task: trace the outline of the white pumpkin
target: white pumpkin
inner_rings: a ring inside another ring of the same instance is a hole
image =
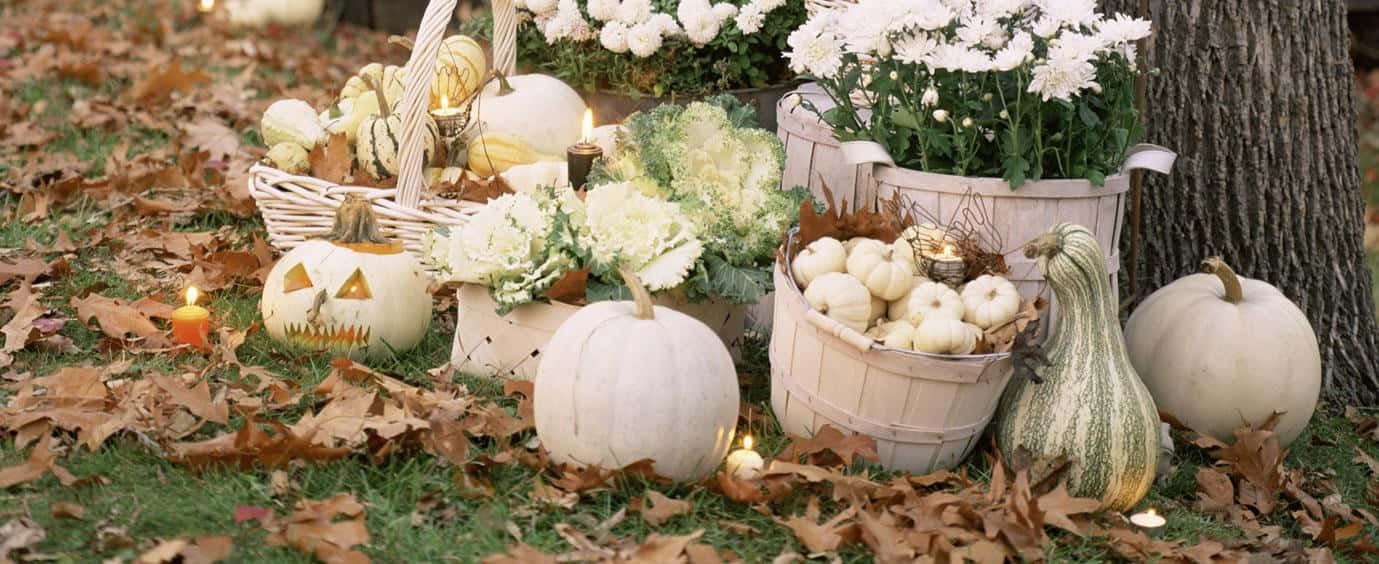
[[[1015,317],[1020,309],[1021,297],[1013,283],[1002,277],[991,275],[983,275],[965,284],[961,294],[964,310],[964,320],[983,329],[1001,326]]]
[[[802,289],[807,289],[812,280],[823,274],[831,272],[843,272],[846,267],[847,253],[842,243],[831,237],[822,237],[812,242],[799,252],[791,264],[795,282]]]
[[[905,321],[892,321],[878,325],[879,333],[877,340],[887,347],[908,350],[913,349],[917,327]]]
[[[653,459],[655,472],[683,483],[699,480],[717,469],[733,441],[739,406],[737,373],[728,350],[712,329],[689,316],[651,303],[650,296],[631,273],[623,273],[636,302],[614,301],[597,302],[581,308],[558,328],[544,349],[534,388],[534,411],[536,432],[554,461],[616,469],[643,459]]]
[[[319,121],[328,134],[346,133],[344,126],[345,122],[350,118],[355,101],[354,99],[346,99],[337,102],[331,107],[321,112],[318,116]]]
[[[833,272],[823,274],[816,278],[804,292],[804,297],[813,309],[861,333],[867,330],[872,310],[871,294],[861,282],[846,273]]]
[[[880,252],[887,245],[879,240],[866,237],[854,237],[843,243],[845,249],[849,255],[860,248],[866,249],[869,248]]]
[[[296,99],[283,99],[275,102],[266,109],[261,120],[261,134],[264,144],[270,147],[283,142],[295,143],[309,150],[326,138],[326,132],[319,120],[317,113],[307,102]]]
[[[869,326],[874,326],[880,319],[884,318],[888,310],[889,303],[885,300],[873,295],[871,298],[871,312],[869,318]]]
[[[261,311],[267,333],[276,340],[306,349],[345,354],[357,359],[383,357],[394,351],[407,351],[420,342],[430,324],[433,300],[428,292],[429,279],[413,256],[405,251],[400,243],[389,242],[379,234],[376,219],[367,199],[351,194],[340,207],[333,234],[326,239],[307,242],[284,255],[268,274],[261,298]]]
[[[566,162],[548,161],[541,161],[533,163],[517,165],[499,174],[508,185],[516,192],[529,194],[534,192],[537,188],[545,186],[562,186],[568,184],[568,166]]]
[[[1246,424],[1259,424],[1276,411],[1283,412],[1275,430],[1283,447],[1295,440],[1313,415],[1322,385],[1321,359],[1316,335],[1304,313],[1276,288],[1263,281],[1237,276],[1223,261],[1213,258],[1203,264],[1209,273],[1188,275],[1154,292],[1138,306],[1126,324],[1125,336],[1130,362],[1159,407],[1192,428],[1225,441],[1233,440],[1233,429]]]
[[[915,272],[913,262],[894,258],[892,247],[884,244],[876,245],[864,244],[856,246],[848,256],[846,266],[847,272],[862,282],[872,294],[884,300],[894,300],[902,296],[910,289]]]
[[[929,319],[948,319],[963,320],[965,310],[961,296],[952,288],[944,284],[922,279],[912,289],[899,300],[891,303],[889,311],[891,320],[904,320],[917,325]]]
[[[539,153],[550,155],[564,155],[568,147],[579,140],[586,105],[578,93],[565,83],[551,76],[539,74],[528,74],[509,77],[504,81],[493,81],[484,89],[474,107],[481,131],[507,133],[519,137]],[[511,91],[504,91],[504,84],[511,86]]]
[[[281,142],[271,147],[264,158],[270,165],[290,174],[306,174],[310,169],[308,150],[295,143],[289,142]]]
[[[914,348],[924,353],[963,355],[971,353],[976,347],[979,329],[958,319],[942,318],[925,319],[914,331]]]

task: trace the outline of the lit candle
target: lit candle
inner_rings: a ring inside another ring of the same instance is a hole
[[[198,290],[193,286],[186,290],[186,305],[175,310],[172,317],[172,334],[174,342],[189,345],[195,348],[205,348],[209,331],[209,311],[195,304],[198,297]]]
[[[602,149],[594,143],[593,130],[593,116],[591,110],[587,109],[583,117],[581,140],[567,149],[567,163],[569,180],[575,189],[583,188],[594,161],[602,155]]]
[[[441,107],[429,110],[436,124],[446,149],[446,166],[463,166],[464,163],[458,159],[464,152],[458,150],[458,142],[469,121],[469,112],[464,108],[450,106],[448,96],[442,93],[440,101]]]
[[[956,253],[955,247],[951,244],[945,243],[938,254],[925,254],[927,264],[924,267],[929,278],[953,286],[961,283],[966,273],[966,266],[963,258]]]
[[[751,435],[746,435],[743,440],[743,448],[730,453],[726,461],[726,469],[730,475],[738,479],[748,480],[757,479],[762,475],[764,460],[758,453],[752,450],[753,442]]]
[[[199,0],[197,6],[197,10],[202,13],[208,13],[214,10],[215,6],[215,0]]]
[[[1163,530],[1166,523],[1166,519],[1157,513],[1155,509],[1150,507],[1146,511],[1134,514],[1130,518],[1131,523],[1137,527],[1148,536],[1153,537],[1157,537]]]

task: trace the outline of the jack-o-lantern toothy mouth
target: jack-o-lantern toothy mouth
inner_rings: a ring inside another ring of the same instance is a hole
[[[332,326],[318,327],[307,324],[288,324],[285,328],[285,336],[288,341],[296,345],[306,348],[322,350],[326,349],[343,351],[355,347],[362,347],[368,344],[371,336],[371,329],[357,326]]]

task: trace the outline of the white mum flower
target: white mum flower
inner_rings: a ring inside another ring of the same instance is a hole
[[[1008,43],[993,56],[993,68],[998,71],[1010,71],[1022,65],[1033,56],[1033,40],[1028,32],[1020,31]]]
[[[737,27],[745,34],[753,34],[760,30],[764,22],[766,15],[766,11],[762,8],[760,4],[753,2],[743,7],[739,12],[735,20]]]
[[[536,14],[539,15],[545,14],[553,11],[557,8],[558,0],[526,0],[526,5],[527,9]]]
[[[1051,58],[1043,63],[1034,67],[1032,80],[1028,86],[1027,92],[1039,94],[1045,102],[1054,99],[1069,101],[1081,90],[1095,87],[1096,68],[1090,61],[1061,58]]]
[[[552,44],[559,40],[566,39],[574,41],[583,41],[593,38],[595,34],[583,17],[573,0],[561,0],[561,6],[552,18],[545,23],[544,32],[547,42]]]
[[[615,53],[623,53],[628,51],[628,27],[619,21],[611,21],[606,24],[600,32],[600,42],[604,48]]]
[[[653,54],[663,45],[663,37],[661,31],[653,24],[648,22],[632,26],[627,33],[627,42],[629,50],[637,57],[644,58]]]
[[[1062,28],[1062,24],[1058,21],[1052,18],[1044,17],[1034,23],[1031,30],[1035,35],[1046,39],[1051,37],[1055,34]]]
[[[959,11],[937,0],[912,0],[905,3],[907,10],[903,19],[899,24],[907,27],[912,26],[925,31],[931,31],[946,27],[961,16]]]
[[[683,34],[683,30],[672,15],[664,13],[656,13],[648,21],[651,25],[660,30],[663,36],[668,37],[674,37]]]
[[[965,20],[957,30],[956,35],[960,42],[970,47],[974,47],[982,43],[990,35],[997,34],[1002,31],[995,19],[981,16],[974,16]]]
[[[1009,16],[1018,14],[1027,8],[1030,4],[1030,0],[986,0],[981,2],[977,2],[975,6],[978,14],[995,19],[996,18],[1004,18]]]
[[[615,19],[617,10],[619,6],[619,0],[588,0],[587,6],[588,12],[590,17],[600,21],[607,22]]]
[[[926,62],[938,45],[938,41],[930,34],[925,32],[919,32],[911,36],[906,37],[897,42],[895,46],[895,55],[898,60],[911,64],[920,64]]]
[[[1098,16],[1095,10],[1096,6],[1096,0],[1038,0],[1039,7],[1045,17],[1053,20],[1060,24],[1074,27],[1082,25],[1089,25],[1095,22]]]
[[[934,111],[932,115],[935,120],[940,123],[945,123],[948,119],[950,115],[948,111],[941,109]]]
[[[786,0],[754,0],[750,3],[755,6],[763,12],[769,12],[785,5]]]
[[[716,38],[721,29],[721,25],[717,19],[711,16],[709,17],[702,17],[685,24],[685,33],[690,42],[696,46],[702,47]]]
[[[994,64],[992,58],[978,51],[972,50],[958,44],[943,44],[938,47],[930,58],[928,64],[933,68],[937,68],[974,73],[990,71]]]
[[[629,26],[634,26],[649,20],[653,12],[653,8],[650,0],[622,0],[616,11],[616,19],[621,22]]]
[[[799,73],[807,73],[822,79],[830,79],[835,77],[841,68],[843,53],[842,41],[835,33],[836,13],[830,10],[826,10],[817,14],[794,32],[786,40],[792,51],[783,53],[790,61],[792,69]]]
[[[1150,35],[1152,30],[1152,24],[1147,20],[1130,17],[1124,14],[1118,14],[1113,18],[1109,18],[1101,21],[1098,25],[1098,34],[1106,44],[1116,44],[1140,40]]]
[[[722,3],[714,4],[712,7],[712,13],[714,16],[720,23],[736,16],[739,12],[738,7],[732,4],[724,2]]]

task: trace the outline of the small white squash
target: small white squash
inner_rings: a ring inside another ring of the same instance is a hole
[[[1283,413],[1275,429],[1284,448],[1297,438],[1313,414],[1323,382],[1317,337],[1304,313],[1280,291],[1266,282],[1237,276],[1224,261],[1214,257],[1204,262],[1206,273],[1186,276],[1156,291],[1138,306],[1126,325],[1125,338],[1130,361],[1160,409],[1172,414],[1190,427],[1224,441],[1233,440],[1233,428],[1260,423],[1276,411]]]
[[[650,297],[632,273],[623,273],[636,302],[608,301],[586,305],[560,325],[547,344],[538,368],[534,391],[535,430],[554,461],[616,469],[649,457],[657,473],[681,482],[694,482],[712,473],[722,461],[733,442],[739,407],[738,375],[728,350],[712,329],[688,315],[652,304]]]
[[[261,132],[264,144],[270,147],[282,142],[290,142],[295,143],[309,150],[326,138],[326,132],[319,120],[317,113],[307,102],[296,99],[283,99],[275,102],[266,109],[261,119]]]
[[[843,243],[844,248],[849,255],[860,248],[866,248],[873,249],[879,252],[886,246],[879,240],[866,237],[854,237]]]
[[[356,99],[360,96],[373,91],[369,84],[369,80],[379,84],[384,88],[387,98],[391,100],[400,100],[405,92],[406,80],[406,68],[393,65],[385,65],[374,62],[361,67],[359,71],[348,79],[339,96],[340,101]]]
[[[979,331],[976,327],[957,319],[941,318],[931,318],[926,320],[917,327],[914,333],[914,348],[924,353],[963,355],[971,353],[975,348]]]
[[[368,116],[360,123],[356,137],[356,157],[361,167],[376,179],[386,178],[397,174],[400,166],[400,153],[402,138],[402,119],[400,115],[391,111],[381,88],[377,91],[382,114]],[[439,141],[439,131],[435,121],[428,116],[423,118],[426,131],[423,140],[424,145],[423,164],[429,163]]]
[[[415,258],[398,243],[382,238],[369,201],[352,193],[343,202],[337,214],[334,230],[326,239],[309,241],[284,255],[270,271],[265,282],[260,304],[265,328],[273,339],[298,347],[348,355],[356,359],[384,357],[394,351],[407,351],[420,342],[430,324],[433,301],[428,291],[429,279]]]
[[[452,35],[444,39],[436,60],[430,95],[430,108],[442,107],[442,96],[447,106],[459,106],[474,93],[487,73],[488,62],[482,47],[473,39],[464,35]]]
[[[322,126],[326,131],[328,135],[339,133],[347,133],[347,138],[350,134],[345,129],[344,124],[350,117],[355,101],[354,99],[346,99],[337,102],[319,114],[318,118]]]
[[[849,254],[846,265],[847,272],[862,282],[872,294],[884,300],[894,300],[902,296],[910,289],[915,272],[913,263],[894,258],[891,247],[883,244],[879,246],[864,244],[858,246]]]
[[[490,131],[480,135],[470,142],[467,156],[469,168],[483,178],[489,178],[521,165],[537,163],[543,161],[563,163],[561,158],[539,153],[528,143],[518,136],[494,131]]]
[[[861,333],[867,330],[872,310],[871,294],[861,282],[846,273],[833,272],[823,274],[815,278],[803,295],[812,308]]]
[[[962,300],[965,311],[964,320],[984,329],[1000,326],[1014,318],[1019,312],[1021,297],[1013,283],[1002,277],[991,275],[983,275],[966,284],[961,293]]]
[[[887,347],[908,350],[914,349],[914,343],[917,327],[905,321],[890,321],[878,326],[880,337],[876,339]]]
[[[880,298],[873,295],[871,298],[871,312],[869,318],[869,326],[875,326],[880,319],[884,318],[887,313],[889,304],[886,300]]]
[[[831,272],[843,272],[846,267],[847,253],[842,243],[833,237],[822,237],[812,242],[798,253],[796,257],[791,263],[793,276],[795,281],[801,289],[807,289],[812,280],[823,274]]]
[[[309,156],[308,151],[300,145],[290,142],[280,142],[269,149],[264,158],[270,165],[290,174],[304,174],[310,171]]]
[[[890,318],[894,320],[904,320],[917,325],[929,319],[948,319],[963,320],[965,310],[961,296],[952,288],[944,284],[925,280],[913,286],[911,290],[900,299],[890,305]]]
[[[531,146],[536,152],[548,155],[564,155],[567,148],[579,140],[586,105],[578,93],[565,83],[551,76],[539,74],[526,74],[491,82],[481,94],[474,107],[481,131],[506,133],[517,136]]]
[[[513,166],[500,175],[515,192],[531,194],[539,187],[548,186],[563,186],[569,184],[567,163],[556,161],[541,161],[535,163]]]

